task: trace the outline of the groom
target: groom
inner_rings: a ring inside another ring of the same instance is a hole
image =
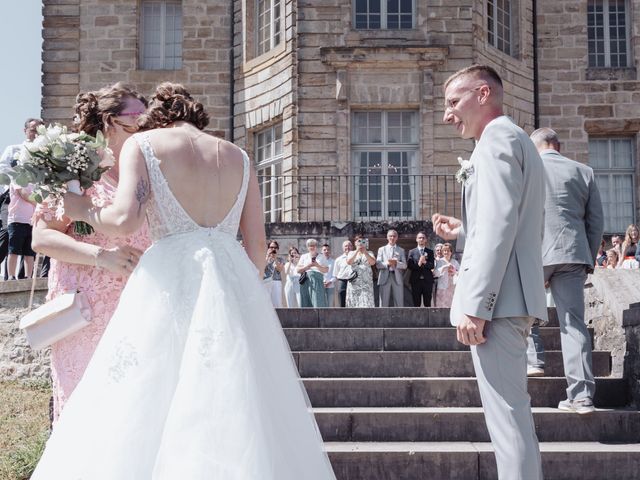
[[[451,322],[457,329],[458,341],[470,346],[487,426],[495,452],[499,480],[542,480],[541,459],[527,390],[526,361],[527,336],[534,319],[547,321],[541,250],[543,227],[544,188],[543,165],[536,149],[526,133],[503,114],[503,90],[501,78],[492,67],[475,65],[454,73],[445,83],[445,103],[444,122],[454,126],[462,138],[475,139],[477,143],[470,160],[472,166],[463,171],[462,220],[437,214],[432,217],[436,234],[446,239],[458,238],[457,245],[465,249],[451,309]]]

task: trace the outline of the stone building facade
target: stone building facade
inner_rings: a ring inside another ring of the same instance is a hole
[[[612,233],[635,221],[638,211],[636,175],[640,93],[637,73],[640,15],[640,0],[407,0],[371,2],[352,0],[44,0],[43,118],[68,121],[76,92],[126,80],[146,94],[162,80],[183,82],[205,105],[212,116],[211,131],[245,147],[253,159],[261,181],[267,223],[310,222],[386,224],[427,219],[435,210],[458,214],[459,187],[453,179],[458,157],[468,158],[474,142],[459,139],[454,129],[443,124],[443,83],[450,74],[475,62],[493,65],[504,79],[506,112],[529,133],[537,126],[551,126],[560,133],[566,154],[598,167]],[[624,66],[620,61],[621,37],[627,52]]]

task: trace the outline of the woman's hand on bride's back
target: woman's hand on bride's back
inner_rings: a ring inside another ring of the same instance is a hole
[[[143,251],[129,246],[124,246],[107,249],[102,249],[98,254],[96,258],[96,265],[106,269],[113,273],[125,276],[129,276],[138,263]]]

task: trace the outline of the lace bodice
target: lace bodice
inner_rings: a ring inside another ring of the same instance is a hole
[[[201,230],[215,230],[227,233],[235,237],[238,230],[247,190],[250,168],[248,156],[243,151],[243,177],[241,187],[237,195],[236,201],[222,221],[216,227],[203,227],[199,225],[191,218],[178,201],[173,194],[165,177],[160,169],[159,162],[153,150],[146,132],[141,132],[134,135],[144,155],[150,181],[151,196],[147,209],[147,216],[151,237],[154,242],[162,238],[175,234]]]

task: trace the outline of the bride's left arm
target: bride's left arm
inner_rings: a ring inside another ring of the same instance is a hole
[[[66,194],[64,198],[65,208],[65,214],[74,219],[84,221],[92,225],[95,230],[110,236],[122,236],[134,233],[142,226],[145,220],[146,205],[151,193],[148,174],[143,154],[134,138],[129,138],[123,146],[119,159],[119,179],[118,186],[114,201],[112,204],[102,208],[93,206],[89,198],[72,194]]]

